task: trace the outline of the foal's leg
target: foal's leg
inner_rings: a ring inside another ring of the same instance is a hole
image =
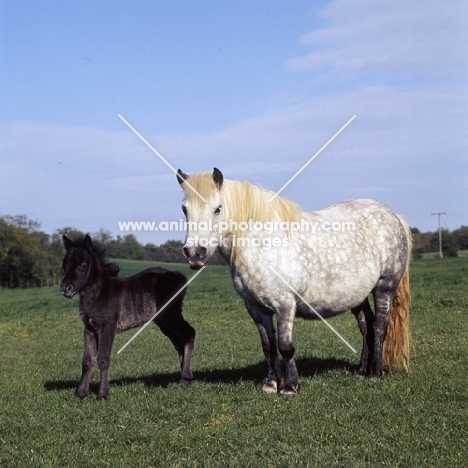
[[[363,338],[363,342],[359,369],[357,370],[356,375],[361,378],[365,378],[369,371],[368,367],[373,356],[374,338],[374,330],[373,325],[374,319],[374,315],[369,303],[368,298],[359,306],[353,309],[352,312],[356,318]]]
[[[80,381],[75,393],[75,399],[80,399],[85,397],[89,391],[89,385],[93,367],[96,357],[98,344],[97,341],[97,337],[95,331],[91,328],[85,325],[84,330],[84,352],[82,360],[82,373]]]
[[[262,347],[268,367],[268,375],[262,388],[265,393],[277,393],[280,382],[282,377],[278,359],[278,352],[275,329],[273,323],[273,314],[269,311],[260,306],[250,304],[246,302],[247,309],[257,326],[260,335]]]
[[[116,323],[112,322],[101,326],[98,330],[99,347],[98,352],[98,364],[100,371],[100,384],[98,392],[97,399],[100,400],[107,397],[109,391],[108,384],[108,372],[110,361],[110,356],[112,347],[116,332]]]
[[[195,331],[187,321],[185,321],[181,314],[181,311],[172,311],[169,317],[165,316],[160,320],[155,321],[163,333],[165,335],[169,338],[178,352],[181,368],[181,384],[188,385],[193,379],[193,375],[191,367],[191,358],[193,353],[195,336]]]

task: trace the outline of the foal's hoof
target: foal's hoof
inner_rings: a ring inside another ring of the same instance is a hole
[[[295,386],[285,386],[280,392],[281,395],[291,396],[295,396],[298,395],[298,390],[299,386],[297,385]]]
[[[180,380],[180,384],[185,387],[188,387],[190,385],[191,381],[191,379],[187,379],[183,378]]]
[[[263,392],[265,393],[272,394],[276,394],[278,390],[277,383],[275,380],[269,380],[271,381],[266,380],[262,388]]]

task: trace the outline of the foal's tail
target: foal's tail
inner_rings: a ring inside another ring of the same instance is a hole
[[[408,247],[408,251],[406,267],[402,278],[395,292],[392,305],[389,314],[389,321],[386,336],[383,345],[382,355],[384,363],[390,372],[401,365],[408,373],[409,369],[410,347],[410,335],[409,320],[410,298],[409,269],[412,247],[412,236],[408,225],[400,218],[405,231]]]

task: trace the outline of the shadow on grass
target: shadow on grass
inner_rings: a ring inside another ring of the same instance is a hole
[[[258,385],[263,384],[267,371],[265,361],[239,368],[204,370],[194,371],[194,380],[210,383],[220,383],[237,384],[241,382],[250,381]],[[322,374],[335,369],[347,369],[353,371],[357,370],[357,366],[351,365],[349,361],[339,360],[335,359],[299,358],[296,362],[300,378],[307,378]],[[180,372],[169,373],[155,374],[137,377],[128,377],[110,380],[110,386],[123,386],[135,383],[142,383],[149,387],[159,387],[166,388],[171,384],[180,382]],[[55,391],[75,389],[78,385],[78,380],[66,380],[64,381],[49,381],[45,382],[44,387],[47,391]],[[90,386],[90,393],[97,394],[99,384],[93,381]]]

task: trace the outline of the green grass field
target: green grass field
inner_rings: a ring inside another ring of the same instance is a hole
[[[383,379],[359,380],[352,376],[359,359],[320,322],[296,321],[295,332],[297,365],[301,378],[301,394],[293,398],[262,394],[261,389],[265,368],[257,330],[234,291],[226,267],[210,266],[189,286],[183,315],[198,330],[193,365],[196,380],[187,389],[178,385],[179,371],[175,349],[155,326],[148,327],[119,355],[116,351],[133,336],[134,330],[117,336],[112,355],[109,399],[96,402],[98,371],[89,396],[78,403],[72,398],[79,378],[82,349],[82,330],[77,311],[78,301],[62,299],[57,287],[25,290],[0,290],[0,466],[157,467],[399,467],[468,467],[468,258],[426,259],[413,262],[411,273],[413,299],[411,316],[413,349],[411,372],[391,374]],[[348,312],[330,321],[355,348],[360,349],[360,335],[353,316]],[[122,275],[131,274],[149,265],[122,260]],[[192,274],[185,265],[172,265],[188,275]]]

